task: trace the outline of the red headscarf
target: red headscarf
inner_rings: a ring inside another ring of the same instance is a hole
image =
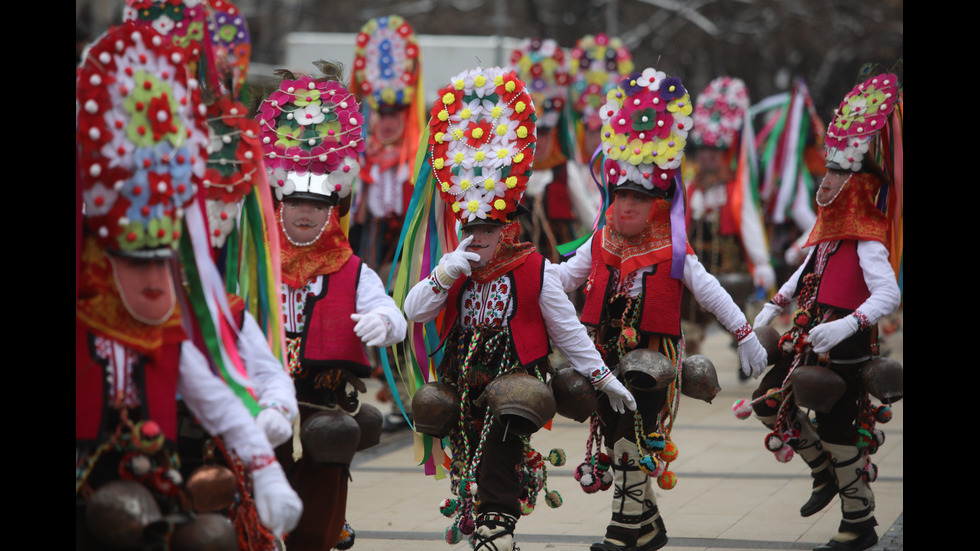
[[[311,279],[319,275],[327,275],[338,271],[354,253],[339,222],[339,207],[331,208],[324,231],[314,243],[304,246],[294,245],[286,236],[282,226],[281,215],[282,209],[281,204],[276,215],[280,233],[282,278],[283,282],[294,288],[303,287]]]
[[[602,254],[604,263],[619,270],[621,281],[629,274],[642,267],[658,264],[672,257],[671,223],[670,218],[670,201],[664,198],[656,198],[648,220],[644,228],[636,235],[628,237],[621,234],[614,228],[613,205],[609,206],[605,214],[607,223],[602,230]],[[687,243],[687,254],[693,254],[691,247]]]
[[[471,278],[477,282],[482,284],[493,280],[521,265],[530,254],[536,250],[532,243],[519,241],[521,229],[519,221],[515,221],[505,225],[502,231],[502,239],[490,261],[485,266],[471,270]]]
[[[174,311],[170,318],[160,325],[150,325],[137,320],[127,310],[120,296],[105,249],[99,245],[94,237],[87,235],[83,238],[79,283],[79,293],[76,305],[76,322],[82,324],[95,333],[111,338],[147,356],[153,356],[164,345],[183,341],[187,338],[182,328],[179,307],[175,306]]]
[[[833,202],[825,207],[818,206],[816,223],[807,241],[806,246],[811,246],[828,241],[847,239],[879,241],[887,246],[888,218],[875,205],[875,198],[882,181],[872,173],[853,173]]]

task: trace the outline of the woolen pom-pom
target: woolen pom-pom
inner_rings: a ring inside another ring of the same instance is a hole
[[[744,419],[748,418],[752,414],[752,410],[750,402],[744,399],[738,399],[734,404],[732,408],[735,415],[738,419]]]
[[[783,446],[778,450],[774,452],[774,454],[777,460],[782,463],[787,463],[792,459],[794,455],[794,451],[792,447],[788,446]]]
[[[788,428],[782,433],[781,437],[784,443],[787,445],[795,447],[800,440],[800,434],[798,430],[794,428]]]
[[[664,461],[669,463],[674,461],[678,458],[679,451],[676,445],[669,439],[666,443],[665,447],[659,454],[660,458]]]
[[[460,530],[456,525],[452,525],[446,529],[445,534],[445,539],[448,544],[454,544],[459,543],[462,539],[462,535]]]
[[[666,444],[665,437],[660,433],[656,432],[652,432],[643,437],[642,447],[653,452],[657,452],[664,449]]]
[[[574,474],[574,478],[579,482],[583,490],[587,493],[595,493],[601,488],[602,480],[595,474],[597,474],[591,465],[587,463],[582,463],[577,468]]]
[[[893,414],[891,407],[887,405],[882,405],[875,409],[875,417],[877,421],[881,423],[885,423],[889,422],[892,418]]]
[[[548,460],[553,466],[558,467],[563,466],[566,462],[566,455],[563,449],[556,448],[551,450],[548,456]]]
[[[609,489],[612,485],[614,481],[613,473],[609,470],[601,471],[600,479],[601,481],[600,490],[605,491]]]
[[[638,463],[639,469],[648,475],[652,475],[657,469],[660,463],[654,455],[644,455],[639,459]]]
[[[451,517],[458,509],[459,505],[459,501],[455,499],[451,499],[447,498],[442,501],[439,508],[441,513],[442,514],[447,517]]]
[[[677,483],[677,478],[675,473],[671,471],[667,471],[658,477],[657,481],[660,488],[667,490],[673,489]]]
[[[459,523],[459,531],[464,535],[469,535],[473,533],[475,529],[475,521],[471,516],[467,516],[463,517]]]
[[[784,447],[784,443],[783,439],[779,435],[774,432],[768,434],[765,438],[765,445],[768,450],[774,453]]]
[[[548,506],[552,508],[556,508],[560,507],[563,503],[562,497],[558,491],[552,490],[546,493],[545,497],[545,501]]]
[[[861,475],[865,482],[870,483],[875,481],[877,477],[878,473],[878,467],[873,463],[869,462],[863,467]]]

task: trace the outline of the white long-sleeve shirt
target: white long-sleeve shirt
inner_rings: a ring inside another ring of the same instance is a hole
[[[387,330],[385,339],[381,346],[389,346],[405,339],[407,321],[392,298],[386,294],[384,286],[376,272],[362,262],[359,275],[355,306],[357,314],[378,313],[386,320]],[[303,310],[306,298],[309,294],[318,295],[322,290],[323,276],[316,276],[305,287],[297,289],[283,283],[285,326],[286,332],[297,333],[302,332],[305,321]]]
[[[541,292],[538,299],[548,335],[555,346],[567,359],[571,367],[591,380],[595,369],[605,369],[602,359],[588,335],[586,328],[579,322],[573,305],[563,290],[555,265],[546,260]],[[461,294],[459,320],[465,327],[472,327],[498,319],[505,320],[510,317],[513,305],[509,278],[505,275],[484,284],[475,282],[465,287]],[[431,277],[416,284],[410,291],[404,303],[404,310],[407,317],[414,322],[428,322],[435,318],[444,307],[449,294],[448,289],[434,282],[435,278]]]
[[[704,267],[694,253],[685,256],[685,267],[682,281],[700,305],[713,314],[724,327],[732,333],[745,328],[747,322],[744,314],[716,279]],[[592,269],[592,240],[591,238],[576,251],[574,256],[567,261],[555,266],[556,273],[565,292],[570,292],[581,286],[588,278]],[[627,279],[631,284],[630,288],[622,290],[634,298],[643,292],[643,280],[642,275],[651,271],[653,267],[647,266],[636,270],[636,277]]]
[[[283,366],[275,357],[269,348],[267,338],[252,315],[246,311],[238,343],[238,351],[245,365],[249,379],[252,383],[260,406],[280,410],[290,422],[298,415],[298,410],[294,384]]]
[[[857,242],[857,252],[861,269],[870,294],[869,298],[855,310],[859,319],[863,318],[868,325],[874,325],[883,317],[895,311],[901,302],[901,293],[898,287],[894,271],[889,261],[887,248],[881,242],[866,240]],[[810,262],[810,258],[825,244],[821,244],[811,249],[805,261],[783,285],[772,301],[781,307],[789,302],[796,292],[800,277]]]

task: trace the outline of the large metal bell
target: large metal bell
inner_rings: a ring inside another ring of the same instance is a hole
[[[891,358],[875,358],[862,368],[861,375],[862,384],[867,392],[884,403],[894,403],[903,398],[903,367],[901,363]]]
[[[666,393],[676,374],[673,365],[665,355],[658,351],[643,348],[630,351],[620,359],[620,370],[630,390],[635,393]]]
[[[557,413],[579,422],[585,422],[599,406],[598,395],[588,378],[571,368],[558,370],[556,375],[551,378],[550,385],[556,401]]]
[[[776,329],[770,326],[765,326],[754,330],[761,345],[765,350],[767,354],[767,365],[773,365],[779,356],[779,343],[781,336]]]
[[[143,544],[143,531],[146,526],[162,518],[160,509],[149,490],[137,482],[128,480],[115,480],[107,483],[94,492],[86,503],[86,523],[93,536],[109,549],[124,549],[141,548]]]
[[[846,383],[840,375],[823,366],[811,365],[795,367],[790,377],[795,397],[798,405],[822,413],[827,413],[840,399],[846,390]]]
[[[382,413],[375,406],[361,402],[359,408],[358,413],[353,416],[354,421],[357,423],[360,429],[360,438],[356,451],[361,451],[377,445],[380,441],[383,423]]]
[[[412,411],[414,419],[415,430],[420,433],[430,435],[440,439],[449,435],[458,424],[460,413],[460,397],[456,390],[448,383],[435,381],[425,384],[417,390],[412,399]]]
[[[557,405],[551,389],[536,377],[523,372],[515,371],[496,378],[487,385],[485,395],[489,407],[495,418],[501,423],[506,425],[509,432],[522,436],[528,436],[537,431],[553,418],[557,410]]]
[[[360,440],[360,428],[355,420],[349,415],[341,410],[320,410],[303,421],[300,430],[300,434],[304,455],[308,455],[316,464],[349,465],[355,453]]]
[[[198,514],[189,522],[177,524],[174,528],[169,547],[174,551],[236,551],[238,547],[237,535],[234,527],[228,518],[223,515],[214,513]]]
[[[681,391],[684,395],[711,403],[721,389],[715,368],[712,362],[705,355],[692,355],[682,360],[682,378]]]
[[[207,513],[219,511],[229,508],[233,504],[237,487],[237,483],[234,473],[227,467],[220,465],[203,465],[195,470],[190,476],[185,484],[185,488],[190,499],[192,509],[199,513]]]

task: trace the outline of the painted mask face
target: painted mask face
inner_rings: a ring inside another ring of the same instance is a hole
[[[646,225],[654,205],[654,198],[649,195],[633,190],[627,190],[615,191],[613,205],[613,221],[615,229],[621,234],[627,237],[631,237],[640,233]]]
[[[324,202],[312,199],[294,198],[286,198],[282,201],[281,214],[282,226],[288,238],[296,245],[309,245],[315,242],[321,234],[329,218],[331,206]]]
[[[175,294],[172,273],[167,259],[155,258],[134,258],[109,255],[116,285],[126,309],[136,320],[151,325],[160,325],[171,317],[175,306]]]
[[[818,187],[816,194],[816,203],[821,206],[826,206],[830,205],[842,190],[844,186],[850,178],[853,173],[837,170],[829,170]]]
[[[475,252],[480,256],[480,260],[470,262],[472,268],[477,268],[486,266],[493,257],[496,250],[502,240],[503,226],[498,224],[479,224],[463,228],[463,239],[471,235],[475,238],[467,248],[467,252]]]

